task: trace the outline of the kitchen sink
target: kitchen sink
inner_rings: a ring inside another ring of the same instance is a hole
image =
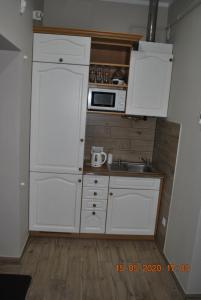
[[[128,171],[128,163],[126,162],[113,162],[110,166],[110,170],[113,171]]]
[[[141,173],[145,173],[149,172],[149,173],[154,171],[152,166],[144,163],[140,163],[122,162],[113,162],[110,166],[110,170],[113,171],[120,171],[130,172]]]
[[[129,171],[131,172],[135,172],[139,173],[144,172],[142,173],[147,172],[153,172],[153,169],[151,165],[149,165],[138,163],[129,163],[128,166],[128,173]]]

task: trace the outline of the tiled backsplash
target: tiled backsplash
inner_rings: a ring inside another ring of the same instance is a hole
[[[175,168],[177,152],[179,137],[180,129],[180,125],[172,122],[167,121],[160,119],[157,120],[155,141],[153,157],[153,162],[154,166],[165,174],[165,178],[162,196],[160,205],[159,218],[157,230],[156,239],[158,245],[161,250],[163,250],[165,239],[166,232],[166,228],[162,224],[162,218],[165,217],[168,221],[170,203],[171,199],[173,183]]]
[[[85,150],[85,159],[90,160],[91,154],[91,146],[103,146],[106,153],[113,153],[113,160],[117,160],[119,159],[128,161],[132,161],[139,162],[141,157],[152,159],[154,140],[155,133],[156,119],[154,118],[149,118],[145,121],[139,118],[133,119],[129,119],[116,115],[110,115],[94,113],[88,113],[87,116],[86,137]]]

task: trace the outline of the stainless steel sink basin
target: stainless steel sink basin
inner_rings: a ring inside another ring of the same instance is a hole
[[[149,165],[139,163],[138,165],[138,163],[134,164],[132,163],[128,163],[128,172],[144,173],[145,172],[153,172],[153,168]]]
[[[113,162],[110,166],[111,171],[128,171],[128,163],[126,162],[119,162],[121,163],[117,162]]]
[[[153,169],[151,165],[148,165],[143,163],[139,163],[121,162],[113,162],[110,166],[110,170],[113,171],[122,171],[129,172],[142,173],[153,172]]]

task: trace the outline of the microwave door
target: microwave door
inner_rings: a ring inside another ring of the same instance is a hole
[[[115,109],[116,97],[116,93],[112,92],[93,91],[91,91],[91,92],[90,107],[89,107],[90,109],[99,110],[111,110],[111,111]]]

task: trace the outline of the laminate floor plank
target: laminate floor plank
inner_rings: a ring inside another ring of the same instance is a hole
[[[0,263],[0,273],[30,274],[33,278],[27,295],[26,300],[184,300],[172,276],[168,271],[164,260],[153,241],[100,240],[84,239],[58,238],[42,238],[32,237],[29,242],[25,250],[23,257],[19,263]],[[154,266],[152,265],[157,264],[162,267],[162,272],[147,271],[147,265]],[[132,267],[137,266],[137,271]],[[120,265],[123,270],[119,269]]]

